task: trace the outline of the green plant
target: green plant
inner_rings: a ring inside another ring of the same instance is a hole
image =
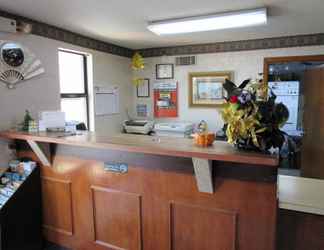
[[[23,124],[23,131],[28,131],[29,126],[29,122],[34,120],[33,119],[31,116],[29,111],[27,109],[25,112],[24,120],[22,126]]]

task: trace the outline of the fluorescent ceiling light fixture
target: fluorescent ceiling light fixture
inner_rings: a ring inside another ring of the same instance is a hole
[[[217,14],[201,16],[182,18],[162,21],[150,22],[147,28],[154,33],[161,35],[166,35],[195,32],[217,30],[235,28],[250,26],[263,25],[267,23],[267,8],[261,8],[259,9],[247,10]]]

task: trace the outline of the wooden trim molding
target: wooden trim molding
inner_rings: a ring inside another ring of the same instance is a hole
[[[216,249],[216,244],[218,249],[238,250],[238,219],[239,215],[237,211],[227,210],[216,208],[208,208],[195,205],[171,201],[169,204],[169,216],[170,250],[183,249],[187,249],[188,244],[196,246],[202,242],[209,240],[209,244],[214,245],[209,249]],[[213,220],[214,227],[210,228],[207,224]],[[221,236],[226,231],[226,238]],[[190,229],[193,224],[196,230]],[[191,231],[197,232],[192,235]],[[231,240],[226,242],[229,237]],[[208,213],[208,219],[205,218]],[[216,234],[220,232],[220,236]]]
[[[126,192],[114,189],[93,185],[90,187],[93,211],[93,221],[94,233],[93,238],[94,244],[101,246],[108,249],[119,250],[133,249],[133,247],[139,250],[143,249],[142,245],[143,239],[143,232],[142,225],[143,221],[142,216],[142,196],[139,194]],[[114,230],[114,226],[122,221],[122,224],[118,228],[119,232],[111,234]],[[123,239],[134,237],[127,243],[123,242]],[[112,216],[106,213],[106,209],[110,214],[115,212],[115,216]],[[96,199],[96,192],[102,193]],[[102,206],[96,206],[98,201]],[[132,246],[126,247],[129,244],[133,244]],[[124,243],[124,247],[119,245]],[[107,222],[107,224],[101,223],[103,222]],[[137,244],[134,243],[135,240]],[[131,235],[128,233],[131,232]]]
[[[263,79],[265,83],[268,83],[269,71],[269,65],[274,64],[286,63],[293,62],[306,62],[304,61],[313,62],[319,62],[324,61],[324,55],[307,55],[303,56],[297,56],[277,57],[272,57],[264,58],[264,66],[263,73],[264,77]]]
[[[69,180],[64,180],[51,177],[41,176],[42,183],[43,201],[43,217],[43,228],[66,236],[70,237],[74,235],[74,215],[73,210],[72,187],[72,182]],[[60,202],[60,206],[55,206],[47,201],[59,197],[62,199],[58,201],[56,199],[55,202]],[[52,220],[56,216],[64,216],[64,220]],[[45,185],[45,182],[52,183],[49,185]],[[48,193],[50,187],[52,193]],[[64,214],[60,213],[64,210]],[[64,196],[64,200],[62,197]]]
[[[176,55],[198,54],[227,52],[242,51],[269,49],[281,48],[298,47],[309,46],[324,45],[324,33],[320,33],[318,34],[310,34],[291,36],[259,39],[247,40],[225,42],[221,42],[205,44],[178,46],[156,48],[152,48],[136,50],[144,57],[155,57],[167,55],[169,56]]]
[[[68,43],[86,48],[92,49],[103,52],[130,58],[134,54],[133,50],[113,44],[97,40],[77,33],[73,32],[51,25],[28,18],[10,13],[2,10],[0,10],[0,15],[7,18],[14,19],[18,22],[24,22],[32,24],[33,28],[32,29],[32,34],[52,39]]]

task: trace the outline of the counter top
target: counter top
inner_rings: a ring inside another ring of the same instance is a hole
[[[94,148],[106,149],[131,152],[180,157],[193,158],[199,158],[219,161],[240,163],[256,165],[271,166],[278,166],[278,157],[259,153],[239,151],[229,144],[227,142],[215,141],[213,146],[204,148],[194,145],[192,140],[183,138],[163,137],[148,136],[142,135],[120,134],[109,136],[91,132],[81,132],[73,136],[62,136],[62,133],[42,132],[32,133],[9,130],[0,132],[0,137],[8,139],[28,140],[38,142],[42,142]]]

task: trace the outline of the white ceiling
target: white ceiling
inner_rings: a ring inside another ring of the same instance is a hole
[[[34,19],[101,40],[134,49],[154,47],[228,41],[283,36],[301,34],[320,33],[324,32],[324,0],[198,0],[0,0],[0,9]],[[217,31],[165,36],[157,36],[146,29],[147,22],[156,20],[221,12],[235,10],[256,8],[264,6],[268,7],[270,16],[267,25],[263,26]]]

